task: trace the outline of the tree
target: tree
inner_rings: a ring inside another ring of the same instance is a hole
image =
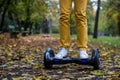
[[[3,14],[5,15],[2,15],[1,26],[0,28],[3,29],[4,25],[5,27],[4,21],[3,23],[5,17],[7,18],[5,19],[11,20],[15,27],[17,27],[21,29],[23,27],[25,31],[29,29],[30,31],[33,27],[34,26],[36,25],[33,25],[37,23],[38,25],[42,20],[45,15],[46,15],[47,11],[47,5],[44,0],[12,0],[14,1],[10,0],[7,0],[9,2],[5,2],[7,1],[5,0],[1,0],[3,1],[0,1],[0,11],[1,9],[0,14]],[[9,23],[7,26],[10,25]],[[1,4],[5,3],[4,4],[4,5]],[[6,15],[4,14],[6,13]]]
[[[99,18],[99,14],[100,8],[100,2],[102,1],[98,0],[98,4],[97,8],[95,21],[94,30],[93,38],[97,38],[98,32],[98,24],[99,20],[98,22]]]
[[[93,28],[94,24],[95,12],[95,11],[93,7],[93,3],[96,3],[94,2],[93,2],[89,0],[88,1],[87,9],[88,21],[88,34],[93,34],[93,32],[94,26]]]
[[[116,1],[112,0],[107,0],[106,5],[104,7],[106,11],[105,13],[107,18],[106,20],[106,24],[107,28],[105,29],[108,31],[105,31],[113,35],[119,35],[120,37],[120,8],[119,10],[120,4],[120,0],[114,0]]]
[[[0,7],[4,6],[4,10],[3,10],[1,22],[0,27],[0,31],[2,31],[4,22],[5,17],[8,7],[10,4],[11,0],[7,0],[7,3],[4,5],[6,6],[2,5],[6,2],[2,1],[2,2],[0,6]]]

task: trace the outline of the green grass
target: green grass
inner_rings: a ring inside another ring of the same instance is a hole
[[[101,44],[106,47],[113,48],[115,48],[120,49],[120,38],[116,37],[102,36],[98,36],[98,38],[97,39],[93,39],[93,37],[89,35],[88,40],[89,42],[93,43],[97,43]],[[59,34],[53,34],[52,33],[53,37],[58,38],[59,38]],[[76,39],[76,35],[75,34],[71,36],[72,39]]]
[[[102,44],[104,46],[112,48],[116,48],[120,49],[120,38],[116,37],[112,37],[104,36],[98,36],[98,38],[97,39],[93,39],[92,36],[89,36],[89,42],[94,42]]]

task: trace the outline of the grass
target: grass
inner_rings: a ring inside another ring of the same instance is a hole
[[[89,36],[89,42],[92,42],[99,43],[106,47],[115,48],[120,49],[120,38],[116,37],[103,36],[99,36],[98,39],[93,39],[92,36]]]
[[[90,35],[89,34],[88,41],[92,43],[97,43],[101,44],[106,47],[113,48],[115,48],[120,49],[120,38],[116,37],[102,36],[98,36],[98,38],[96,39],[92,39],[94,38]],[[53,37],[58,38],[60,37],[59,34],[52,34]],[[76,35],[74,34],[75,35],[71,35],[72,40],[73,39],[76,39]]]

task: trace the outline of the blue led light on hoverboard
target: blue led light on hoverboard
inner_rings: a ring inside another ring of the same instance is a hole
[[[58,63],[61,61],[58,59],[54,59],[53,62]]]
[[[88,61],[86,59],[82,59],[81,61],[82,63],[86,63]]]

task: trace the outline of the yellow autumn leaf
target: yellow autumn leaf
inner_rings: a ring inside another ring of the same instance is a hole
[[[92,71],[91,74],[96,75],[103,75],[105,73],[103,71],[99,70],[95,71]]]
[[[32,63],[32,59],[28,58],[26,58],[26,60],[28,63]]]
[[[37,47],[36,51],[39,52],[40,51]]]
[[[78,55],[78,51],[74,50],[74,51],[70,53],[71,57],[77,57]]]
[[[60,74],[64,72],[62,71],[58,71],[59,72],[56,72]]]
[[[19,77],[17,78],[12,78],[12,80],[23,80],[23,78]]]
[[[10,62],[9,63],[9,64],[14,65],[16,63],[12,61]]]
[[[12,48],[12,45],[8,45],[9,48]]]
[[[116,52],[112,49],[112,50],[109,51],[112,53]]]
[[[41,79],[35,76],[33,76],[33,79],[36,80],[41,80]]]
[[[107,52],[103,52],[100,56],[103,57],[105,57],[109,54]]]
[[[12,56],[12,53],[11,52],[7,52],[8,57],[9,56]]]
[[[0,73],[4,72],[3,71],[3,69],[0,69]]]

